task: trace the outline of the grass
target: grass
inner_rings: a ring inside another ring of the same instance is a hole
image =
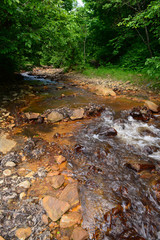
[[[98,67],[100,68],[87,67],[82,73],[86,76],[92,78],[97,77],[106,78],[110,78],[114,81],[115,80],[126,82],[128,81],[136,85],[145,86],[152,89],[156,90],[160,90],[160,84],[159,80],[150,78],[147,74],[143,73],[139,73],[135,71],[131,70],[125,70],[119,67],[113,66],[109,66],[105,67]]]

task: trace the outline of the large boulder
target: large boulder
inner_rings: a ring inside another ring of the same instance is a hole
[[[61,218],[61,217],[65,212],[69,210],[70,206],[68,202],[64,201],[61,200],[50,196],[47,196],[43,198],[42,203],[42,204],[44,208],[47,213],[47,215],[53,220],[51,221],[56,221]]]
[[[58,122],[62,120],[63,120],[64,116],[60,113],[56,111],[52,111],[49,115],[48,113],[47,119],[53,123]]]
[[[160,109],[158,105],[150,101],[145,101],[145,105],[153,112],[158,112]]]

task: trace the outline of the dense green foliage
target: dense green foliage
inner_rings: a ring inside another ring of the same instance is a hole
[[[147,71],[151,76],[160,77],[159,64],[160,50],[160,1],[158,0],[153,1],[147,0],[85,0],[86,6],[90,10],[89,14],[90,24],[88,40],[88,59],[101,65],[104,65],[109,62],[120,66],[124,68],[134,69],[138,70],[147,69]]]
[[[22,68],[28,65],[52,65],[58,67],[64,66],[69,67],[78,66],[83,68],[87,62],[97,67],[104,66],[109,63],[123,68],[147,72],[151,77],[160,78],[160,0],[84,0],[85,7],[76,7],[76,0],[5,0],[1,0],[0,7],[0,72],[4,71],[5,67],[11,71]]]

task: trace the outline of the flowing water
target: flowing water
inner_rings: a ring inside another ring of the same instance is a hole
[[[135,106],[142,105],[142,103],[123,98],[106,98],[99,97],[64,80],[59,82],[33,76],[27,74],[23,74],[25,80],[32,82],[39,97],[31,102],[25,111],[42,112],[50,108],[56,108],[65,107],[72,108],[83,107],[91,103],[104,104],[105,110],[100,116],[89,120],[78,120],[83,122],[82,126],[74,132],[72,138],[73,144],[64,147],[64,153],[66,156],[69,164],[79,182],[80,195],[83,214],[83,227],[89,230],[90,235],[90,239],[113,239],[117,240],[132,239],[138,239],[155,240],[160,239],[160,199],[158,194],[160,189],[160,127],[158,118],[151,123],[146,123],[135,120],[128,114],[128,110]],[[136,171],[133,168],[132,163],[138,164],[145,163],[147,167],[141,170]],[[113,128],[117,131],[117,136],[109,136],[105,134],[107,130]],[[41,82],[36,86],[35,81]],[[38,127],[38,131],[45,131]],[[52,129],[48,128],[48,135]],[[71,124],[77,124],[77,120]],[[31,130],[35,126],[29,126]]]

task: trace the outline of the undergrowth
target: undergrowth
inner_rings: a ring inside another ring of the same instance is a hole
[[[107,67],[102,66],[98,68],[94,68],[89,66],[88,67],[84,69],[82,73],[86,76],[92,78],[96,77],[107,78],[105,79],[110,78],[114,81],[115,80],[126,82],[128,81],[133,84],[143,86],[143,85],[154,90],[160,90],[160,80],[156,78],[152,78],[145,73],[145,70],[139,72],[131,70],[123,69],[117,66],[105,66]]]

